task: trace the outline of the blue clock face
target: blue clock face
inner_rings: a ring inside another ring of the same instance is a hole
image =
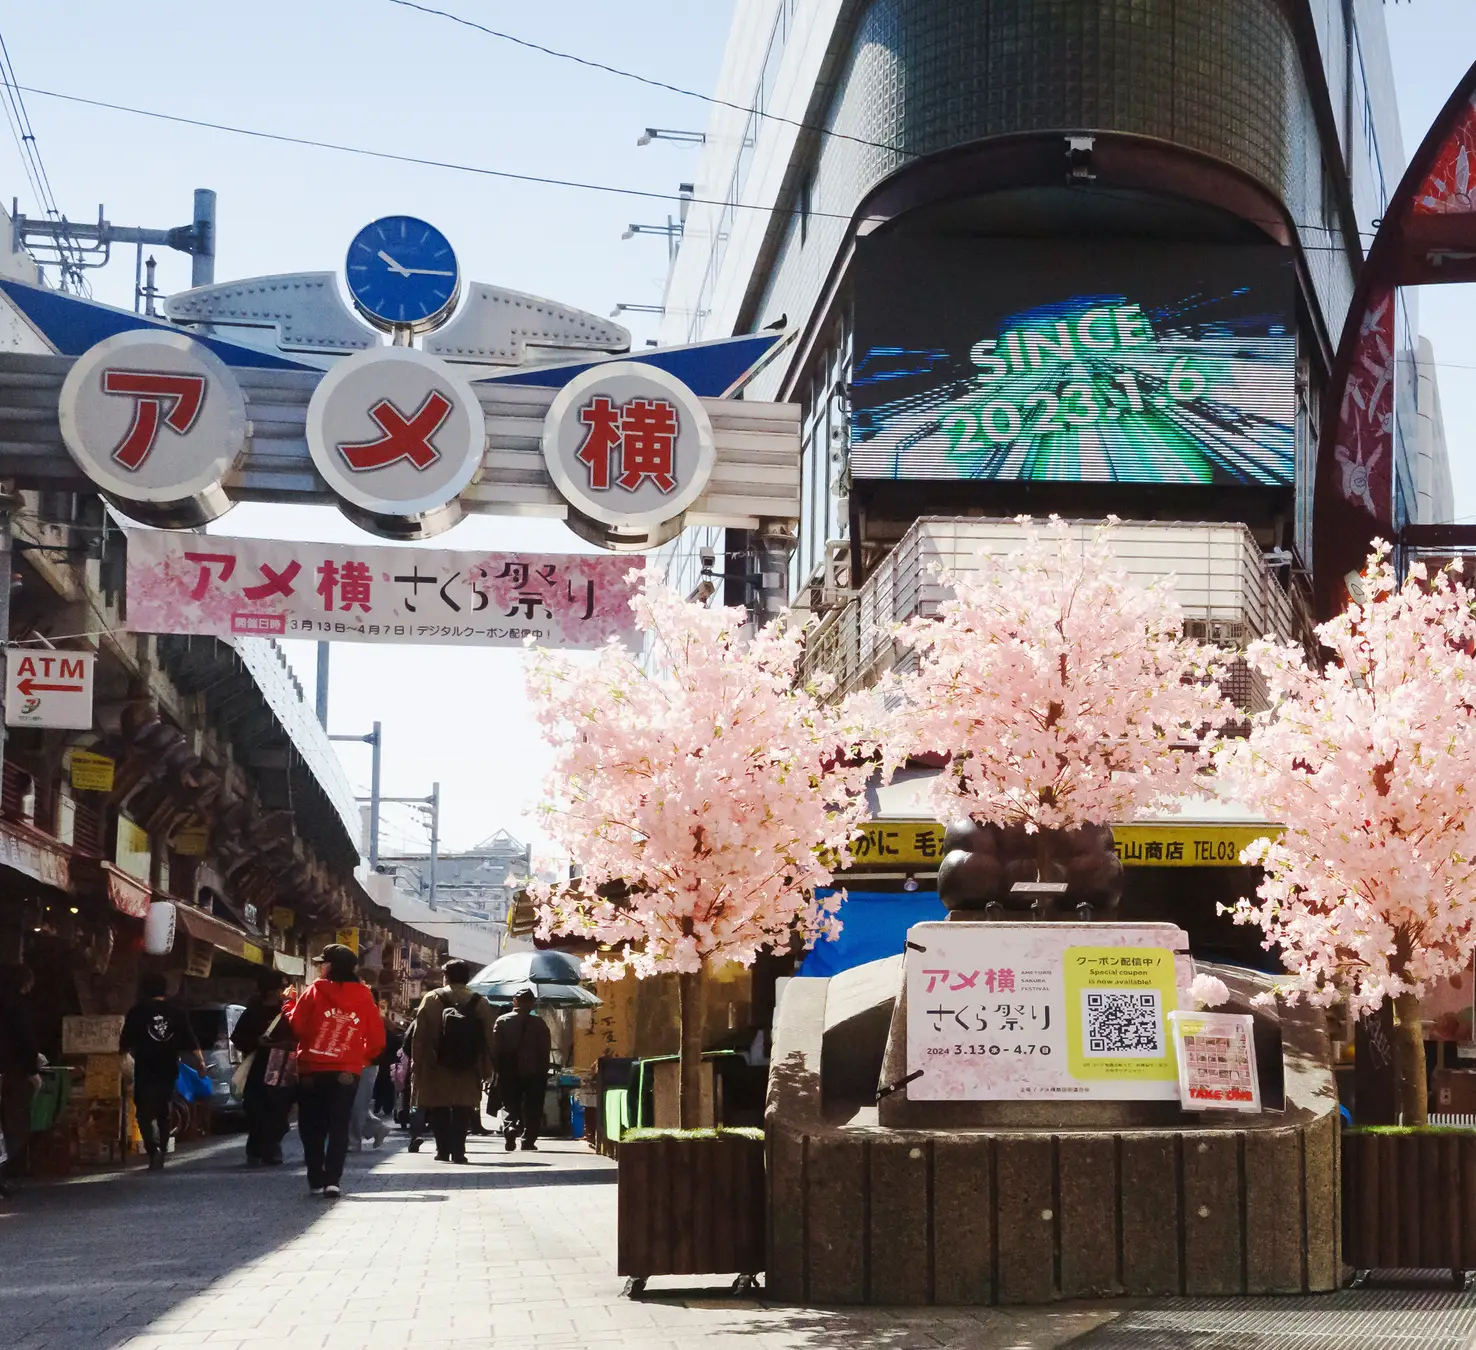
[[[368,224],[355,237],[348,250],[346,272],[349,290],[357,308],[373,325],[388,330],[400,328],[422,331],[435,327],[455,306],[460,283],[458,263],[449,241],[437,229],[422,220],[407,216],[388,216]]]

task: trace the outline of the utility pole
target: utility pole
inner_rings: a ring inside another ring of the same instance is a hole
[[[431,818],[428,898],[429,907],[435,910],[437,898],[437,873],[439,838],[439,814],[440,810],[439,783],[433,783],[430,799]]]
[[[379,857],[379,823],[381,800],[381,772],[382,724],[375,720],[371,733],[364,735],[328,735],[329,741],[366,743],[372,746],[371,789],[370,797],[369,864],[371,872],[377,871]],[[326,728],[326,681],[319,688],[319,714]],[[323,673],[323,663],[320,655],[320,680]]]
[[[330,644],[325,641],[317,643],[316,695],[316,714],[321,726],[326,730],[328,723],[329,662]]]

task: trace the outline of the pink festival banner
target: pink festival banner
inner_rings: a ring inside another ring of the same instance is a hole
[[[630,603],[643,559],[626,556],[464,552],[429,549],[273,541],[134,529],[128,532],[127,627],[136,632],[388,643],[425,643],[470,646],[522,646],[531,638],[536,646],[593,650],[615,637],[633,647],[639,644]]]

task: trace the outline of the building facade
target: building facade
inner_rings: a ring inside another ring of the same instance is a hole
[[[795,602],[829,609],[860,586],[920,516],[1060,511],[1062,515],[1244,523],[1265,551],[1283,550],[1310,567],[1312,468],[1324,387],[1365,247],[1405,165],[1381,5],[1370,0],[776,0],[738,7],[680,246],[666,287],[663,341],[688,341],[783,324],[796,339],[751,385],[753,396],[800,402],[805,426],[803,505],[788,580]],[[1421,355],[1413,293],[1400,297],[1396,513],[1400,523],[1437,519],[1451,511],[1432,360]],[[747,598],[743,580],[764,568],[755,540],[692,532],[670,552],[671,578],[690,591],[703,568],[726,577],[729,603]]]

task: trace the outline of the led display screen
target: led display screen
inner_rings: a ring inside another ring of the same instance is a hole
[[[1077,242],[943,241],[885,237],[861,241],[856,265],[851,468],[854,478],[1203,484],[1289,485],[1293,482],[1296,423],[1294,277],[1289,253],[1273,248]]]

